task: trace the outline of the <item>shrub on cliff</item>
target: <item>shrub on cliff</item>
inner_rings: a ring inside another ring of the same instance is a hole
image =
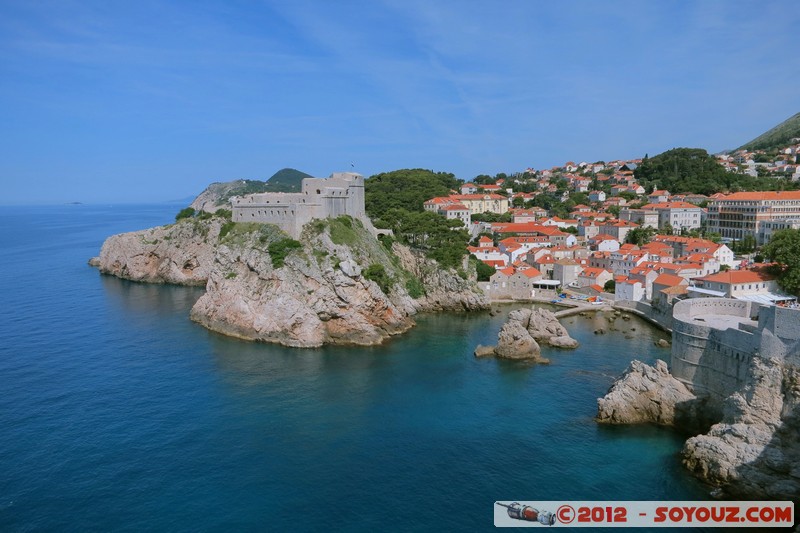
[[[194,216],[195,214],[195,209],[191,207],[187,207],[183,209],[175,216],[175,218],[176,222],[182,219],[190,218]]]
[[[302,244],[300,242],[290,238],[283,238],[269,244],[268,249],[273,268],[280,268],[284,266],[286,257],[294,250],[302,248]]]
[[[345,215],[329,220],[330,234],[331,241],[335,244],[353,246],[358,240],[358,235],[353,227],[354,222],[351,217]]]
[[[384,293],[388,293],[393,282],[392,278],[386,271],[385,267],[381,264],[376,263],[371,265],[365,270],[364,270],[362,275],[367,279],[374,281],[381,289]]]

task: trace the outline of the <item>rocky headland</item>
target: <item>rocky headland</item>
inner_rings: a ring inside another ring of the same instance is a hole
[[[528,359],[541,363],[550,363],[547,359],[541,357],[541,343],[561,348],[574,348],[578,347],[578,342],[570,337],[568,332],[551,311],[541,308],[534,307],[515,310],[510,312],[507,320],[502,327],[498,335],[498,342],[496,346],[477,346],[474,353],[476,357],[493,356],[506,359]]]
[[[800,371],[796,354],[791,358],[753,357],[743,386],[729,395],[724,402],[722,418],[715,418],[717,410],[707,408],[707,397],[697,397],[685,385],[670,374],[664,361],[657,361],[654,367],[634,360],[628,369],[613,385],[606,396],[598,400],[597,420],[602,423],[619,424],[653,423],[673,427],[693,436],[686,441],[681,454],[683,464],[698,477],[721,489],[724,496],[734,498],[798,500],[800,495]]]
[[[700,403],[696,396],[689,391],[686,386],[669,373],[667,363],[658,359],[653,367],[635,359],[620,378],[616,380],[605,397],[598,399],[598,413],[596,418],[598,422],[612,424],[627,424],[654,423],[660,425],[687,428],[698,416],[697,410]]]
[[[299,242],[291,239],[271,224],[233,223],[221,216],[205,215],[181,220],[172,225],[108,237],[98,257],[90,261],[104,273],[135,281],[206,286],[206,291],[191,310],[191,319],[212,330],[235,337],[299,347],[315,347],[327,344],[372,345],[412,328],[417,312],[486,309],[489,304],[473,282],[396,242],[388,249],[368,232],[359,222],[348,217],[315,221],[307,226]]]

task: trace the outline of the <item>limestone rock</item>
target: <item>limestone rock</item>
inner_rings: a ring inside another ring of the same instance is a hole
[[[550,363],[547,359],[541,357],[541,350],[539,342],[548,343],[556,347],[571,348],[577,347],[578,343],[568,335],[567,331],[548,310],[543,315],[538,308],[524,308],[511,311],[506,322],[502,327],[498,336],[498,344],[493,350],[497,357],[512,359],[532,359],[540,363]],[[488,347],[479,346],[474,353],[477,357],[480,348],[480,356],[489,355]],[[541,336],[537,340],[536,335]]]
[[[558,320],[553,312],[543,308],[533,307],[535,308],[521,310],[513,312],[509,315],[510,320],[513,314],[518,312],[517,319],[526,324],[526,328],[533,338],[539,342],[545,344],[560,348],[576,348],[579,344],[575,339],[571,338],[567,330]]]
[[[282,268],[273,268],[269,244],[285,236],[274,226],[267,224],[237,224],[220,239],[221,226],[228,221],[221,216],[183,219],[176,224],[108,237],[98,257],[89,261],[102,272],[133,281],[206,286],[206,292],[196,303],[191,312],[192,319],[214,331],[245,339],[279,343],[290,346],[311,347],[327,344],[374,345],[413,326],[413,316],[421,311],[486,309],[489,303],[473,280],[465,279],[422,255],[395,243],[395,258],[361,223],[353,224],[355,245],[333,244],[325,225],[307,225],[301,238],[303,248],[289,253]],[[377,283],[362,277],[362,269],[378,263],[386,269],[386,294]],[[210,187],[204,208],[221,192]],[[424,294],[412,298],[408,286]],[[420,282],[415,287],[409,280],[409,272]],[[398,259],[407,271],[397,267]]]
[[[669,426],[676,425],[676,419],[684,414],[686,410],[695,404],[696,398],[682,383],[669,374],[667,364],[659,359],[654,367],[634,359],[624,374],[613,385],[605,397],[598,399],[598,408],[597,421],[612,424],[632,424],[649,422]]]
[[[340,268],[343,273],[347,276],[351,278],[358,278],[361,274],[361,267],[355,262],[351,260],[345,260],[340,263]]]
[[[578,341],[568,335],[566,336],[550,337],[548,342],[551,346],[559,348],[570,349],[577,348],[579,345]]]
[[[427,258],[419,252],[412,250],[408,247],[396,242],[392,244],[392,251],[399,260],[401,266],[421,283],[424,289],[424,294],[417,298],[406,297],[403,305],[418,312],[455,311],[466,311],[486,309],[491,308],[488,299],[478,287],[474,279],[464,279],[451,269],[442,268],[437,262]]]
[[[391,261],[377,240],[365,240],[362,248],[363,256],[357,257],[349,246],[333,244],[326,232],[315,236],[308,235],[309,242],[303,251],[287,256],[284,267],[274,269],[268,255],[255,236],[241,242],[221,244],[218,248],[205,293],[196,303],[191,312],[192,319],[214,331],[250,340],[273,342],[296,347],[316,347],[325,344],[374,345],[413,326],[414,309],[405,307],[402,293],[395,300],[384,294],[377,284],[360,276],[362,264],[379,262],[390,269]],[[310,250],[320,253],[317,258]]]
[[[788,366],[781,359],[755,357],[750,367],[745,387],[731,395],[725,402],[723,420],[713,426],[707,434],[693,437],[686,441],[682,453],[684,465],[697,475],[710,483],[724,486],[727,495],[754,497],[769,499],[796,499],[800,494],[800,447],[800,412],[797,407],[800,399],[797,388],[799,374],[797,366]]]
[[[97,266],[102,273],[116,276],[128,280],[153,283],[166,283],[182,285],[206,285],[214,260],[215,250],[222,221],[221,217],[205,220],[182,220],[175,224],[134,232],[111,236],[104,242],[99,257],[91,259],[90,264]]]
[[[501,329],[498,336],[498,344],[495,350],[495,354],[499,357],[509,359],[534,359],[540,356],[540,347],[522,324],[521,322],[510,319]]]
[[[479,345],[475,348],[474,355],[476,357],[486,357],[495,355],[495,348],[492,346],[487,346]]]

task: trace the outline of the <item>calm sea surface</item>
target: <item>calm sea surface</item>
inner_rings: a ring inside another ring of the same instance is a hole
[[[203,290],[132,283],[101,275],[85,263],[98,252],[105,236],[171,222],[179,206],[73,206],[0,209],[0,531],[13,531],[452,530],[492,529],[494,500],[707,500],[707,490],[679,467],[680,436],[656,427],[606,428],[593,423],[597,400],[634,357],[650,362],[669,353],[652,345],[663,334],[638,321],[618,322],[621,330],[595,337],[596,319],[572,318],[563,321],[582,347],[574,351],[544,350],[550,367],[472,357],[476,344],[492,344],[505,317],[485,314],[423,316],[414,330],[380,347],[300,350],[238,341],[214,334],[188,320],[189,309]]]

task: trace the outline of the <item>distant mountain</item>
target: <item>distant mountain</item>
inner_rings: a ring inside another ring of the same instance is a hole
[[[790,144],[791,139],[800,137],[800,113],[798,113],[780,124],[776,126],[749,142],[740,147],[739,149],[752,150],[769,150]]]
[[[199,195],[189,205],[197,211],[215,212],[218,208],[229,208],[230,197],[265,192],[300,192],[302,179],[314,177],[294,169],[286,168],[277,172],[266,181],[254,180],[236,180],[228,182],[216,182],[211,184]]]

